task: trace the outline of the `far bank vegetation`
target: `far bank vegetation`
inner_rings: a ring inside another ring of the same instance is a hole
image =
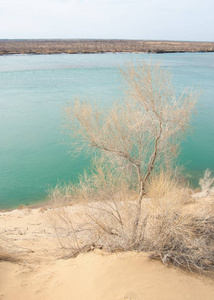
[[[89,151],[94,153],[93,170],[90,174],[84,173],[76,185],[58,186],[49,194],[50,201],[55,208],[55,213],[50,214],[50,218],[65,256],[74,256],[81,252],[90,251],[96,248],[112,251],[127,251],[131,250],[148,252],[151,258],[159,259],[165,264],[172,264],[193,271],[205,271],[214,270],[214,207],[213,200],[205,202],[203,208],[197,205],[195,198],[191,197],[191,192],[182,178],[180,170],[176,165],[176,159],[180,144],[187,134],[197,98],[197,92],[185,89],[179,96],[173,88],[170,74],[164,69],[158,65],[140,64],[136,66],[130,65],[120,71],[126,83],[123,99],[118,100],[108,111],[103,111],[88,101],[82,102],[77,98],[75,104],[66,109],[66,122],[72,141],[76,141],[75,148],[78,152]],[[213,193],[213,180],[209,170],[201,181],[202,193],[204,187]],[[71,206],[76,202],[79,206]]]

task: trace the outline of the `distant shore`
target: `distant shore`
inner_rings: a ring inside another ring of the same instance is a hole
[[[214,52],[214,42],[193,42],[171,41],[158,41],[136,40],[85,40],[81,39],[59,40],[8,40],[0,40],[0,55],[23,54],[55,54],[66,53],[70,54],[85,53],[103,53],[110,52],[114,53],[119,52],[133,52],[156,53],[172,53],[195,52]]]

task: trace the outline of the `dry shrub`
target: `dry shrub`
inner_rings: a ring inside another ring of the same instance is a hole
[[[146,187],[147,196],[153,200],[158,199],[162,199],[171,198],[175,200],[177,204],[180,202],[186,202],[189,194],[189,191],[187,187],[182,183],[182,184],[178,181],[178,177],[170,172],[165,172],[161,171],[160,173],[153,176],[151,178],[147,184]]]
[[[214,249],[213,240],[214,220],[213,216],[206,218],[198,218],[191,215],[186,215],[171,213],[172,214],[157,215],[153,218],[151,228],[152,227],[147,250],[152,251],[151,258],[159,258],[164,264],[168,264],[172,263],[173,265],[189,269],[190,270],[214,270]]]
[[[125,251],[132,250],[149,252],[151,258],[159,259],[165,264],[172,264],[192,271],[197,270],[203,271],[214,270],[214,211],[210,203],[210,209],[205,209],[199,212],[194,209],[194,204],[192,212],[185,210],[185,198],[189,196],[181,186],[171,176],[162,174],[153,178],[147,186],[148,198],[143,199],[138,222],[136,227],[136,215],[139,209],[137,200],[130,200],[131,194],[130,190],[126,195],[119,190],[112,191],[108,193],[108,184],[99,191],[93,190],[96,201],[90,201],[83,206],[78,205],[71,207],[62,206],[51,210],[51,219],[65,256],[74,256],[81,252],[90,251],[96,248],[102,248],[108,251]]]
[[[92,250],[95,248],[104,249],[108,251],[114,251],[118,250],[125,251],[131,249],[132,237],[132,230],[137,208],[136,203],[128,201],[121,201],[119,193],[110,201],[102,201],[90,202],[84,205],[62,206],[55,207],[49,211],[48,217],[54,229],[64,256],[75,256],[79,253]]]
[[[150,208],[152,211],[149,216],[147,227],[147,233],[145,246],[147,251],[152,251],[151,257],[160,259],[165,264],[170,264],[191,270],[214,270],[214,214],[207,215],[202,213],[198,215],[196,212],[189,213],[185,213],[184,208],[179,200],[179,195],[177,195],[178,201],[176,204],[176,194],[174,198],[165,198],[150,204]]]
[[[55,188],[49,190],[48,198],[46,203],[47,207],[49,205],[52,207],[56,206],[58,207],[62,206],[67,205],[72,202],[75,198],[73,196],[73,185],[62,185],[58,184]]]
[[[168,174],[161,173],[160,175],[153,178],[148,185],[148,191],[149,199],[146,209],[148,213],[147,227],[145,239],[145,243],[142,249],[152,252],[151,257],[160,259],[165,264],[171,264],[191,270],[214,270],[214,211],[211,203],[205,203],[203,210],[198,210],[196,203],[192,205],[192,210],[186,210],[186,203],[190,203],[188,190],[180,185],[173,177]]]
[[[62,185],[58,185],[53,189],[49,191],[49,203],[52,207],[57,206],[71,205],[77,203],[84,203],[106,201],[117,199],[121,200],[128,197],[131,198],[137,198],[137,188],[134,182],[133,174],[127,167],[123,167],[119,165],[112,167],[111,162],[107,156],[102,155],[92,162],[94,166],[93,171],[90,175],[86,171],[79,178],[79,182],[76,184]],[[111,170],[114,169],[114,172]]]

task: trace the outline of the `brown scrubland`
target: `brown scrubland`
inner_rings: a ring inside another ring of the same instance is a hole
[[[93,53],[116,52],[132,52],[163,53],[186,52],[214,52],[214,42],[193,42],[171,41],[155,41],[133,40],[84,40],[78,39],[74,40],[70,40],[0,40],[0,55],[7,54],[38,54],[71,53]]]

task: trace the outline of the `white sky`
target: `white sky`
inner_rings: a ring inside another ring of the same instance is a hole
[[[0,0],[0,39],[13,38],[76,38],[131,39],[172,40],[209,41],[214,41],[214,0],[111,0]]]

